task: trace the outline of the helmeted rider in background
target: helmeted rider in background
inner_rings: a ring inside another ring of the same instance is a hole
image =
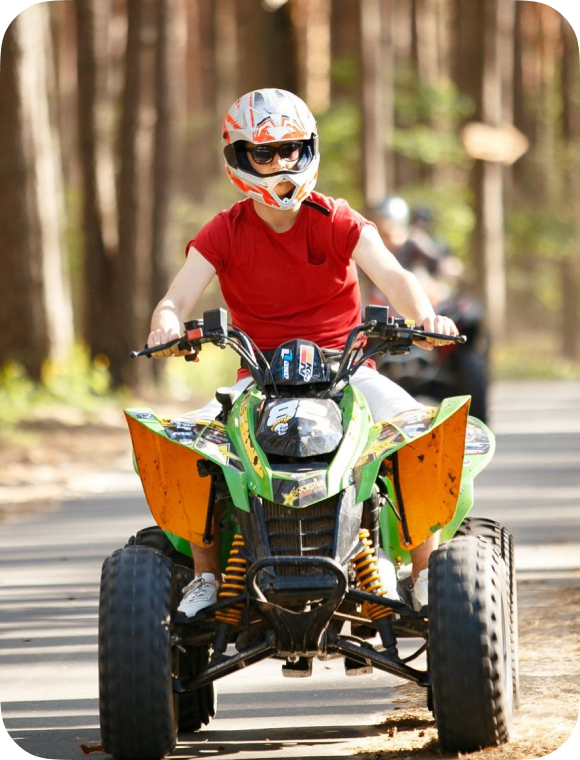
[[[286,341],[301,338],[328,349],[342,349],[350,331],[360,323],[361,301],[357,271],[357,264],[400,314],[429,331],[452,336],[459,334],[453,320],[435,314],[429,299],[414,276],[403,268],[383,243],[375,225],[352,209],[345,200],[330,198],[315,191],[320,159],[317,124],[306,104],[291,92],[274,88],[251,91],[237,100],[223,119],[222,142],[226,171],[233,185],[246,197],[207,222],[186,246],[186,261],[153,313],[148,345],[152,347],[180,337],[186,319],[216,274],[233,323],[251,337],[262,351],[270,351]],[[421,406],[407,393],[369,366],[362,366],[350,380],[364,394],[375,421],[389,419],[402,412]],[[221,577],[218,538],[209,549],[191,545],[196,578],[185,590],[179,609],[190,617],[216,601]],[[417,609],[427,603],[427,560],[439,541],[436,534],[411,552],[413,562],[414,602]],[[396,598],[396,577],[392,564],[379,551],[379,569],[384,590]],[[197,419],[214,419],[222,408],[215,399],[194,414]],[[253,380],[242,368],[232,389],[238,396]],[[176,346],[156,353],[158,359],[181,353]],[[431,338],[431,344],[445,343]]]
[[[397,196],[389,196],[372,211],[372,218],[378,229],[385,246],[393,253],[401,265],[415,275],[434,306],[448,298],[460,272],[461,262],[436,243],[431,233],[433,218],[432,212],[425,206],[411,208],[404,198]]]

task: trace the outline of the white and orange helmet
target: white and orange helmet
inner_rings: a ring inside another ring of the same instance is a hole
[[[289,91],[273,88],[252,91],[239,98],[230,108],[223,121],[222,142],[226,171],[232,184],[243,194],[273,208],[285,210],[304,200],[313,189],[316,183],[320,158],[316,122],[306,103]],[[261,145],[284,142],[304,141],[304,146],[295,169],[281,171],[268,175],[261,175],[252,168],[244,148],[246,142]],[[282,198],[276,194],[276,186],[282,182],[289,182],[296,188],[289,196]]]

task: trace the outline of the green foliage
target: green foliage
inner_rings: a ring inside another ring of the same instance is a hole
[[[395,72],[395,110],[397,124],[402,127],[410,127],[419,123],[434,123],[444,119],[455,122],[464,121],[473,113],[474,105],[469,98],[459,93],[454,83],[448,80],[441,80],[435,86],[419,79],[415,70],[409,66],[398,66]]]
[[[214,397],[216,389],[221,386],[232,386],[236,381],[236,373],[239,366],[239,358],[232,350],[223,350],[211,345],[204,345],[199,357],[199,362],[187,362],[183,359],[177,358],[172,358],[166,361],[166,371],[164,381],[164,389],[171,397],[181,401],[192,401],[192,407],[203,405]]]
[[[363,199],[360,187],[360,170],[362,158],[360,139],[360,115],[359,110],[354,103],[343,101],[333,106],[325,113],[317,116],[321,150],[321,167],[317,189],[330,196],[345,198],[353,208],[363,208]]]
[[[534,341],[530,346],[527,341],[520,338],[517,343],[500,345],[494,349],[492,363],[494,380],[580,380],[580,368],[577,363],[562,359],[554,348],[552,335],[548,334],[543,339],[534,334]],[[539,344],[545,344],[540,351]]]
[[[335,82],[344,86],[350,86],[356,83],[358,78],[360,69],[358,61],[351,56],[344,55],[340,55],[333,58],[331,69],[331,79]]]
[[[420,81],[415,70],[408,66],[398,66],[395,75],[395,125],[391,146],[396,154],[421,166],[438,167],[437,185],[422,182],[397,188],[397,192],[412,206],[426,206],[432,211],[434,218],[434,237],[454,254],[468,261],[468,249],[475,222],[472,197],[468,187],[468,171],[470,164],[459,138],[460,126],[473,111],[473,102],[460,94],[452,82],[442,80],[435,85]]]
[[[408,159],[431,165],[441,164],[461,166],[466,164],[465,154],[458,137],[459,125],[469,116],[473,109],[471,101],[460,94],[452,82],[444,81],[431,85],[418,79],[416,72],[408,67],[398,67],[395,76],[395,127],[392,146],[395,151]]]
[[[432,126],[422,125],[417,125],[413,127],[395,128],[393,135],[392,146],[395,151],[406,158],[429,165],[450,164],[462,164],[465,160],[465,153],[456,135],[435,130]]]
[[[565,207],[551,208],[546,204],[532,209],[528,207],[517,209],[510,213],[507,218],[508,287],[511,293],[527,299],[530,304],[536,303],[552,315],[557,315],[561,305],[561,297],[557,263],[565,259],[576,255],[580,244],[580,228],[571,214],[567,213]]]
[[[98,411],[105,398],[111,398],[108,368],[108,360],[104,357],[97,357],[91,361],[87,349],[77,345],[72,351],[68,361],[63,363],[48,362],[44,365],[41,382],[37,384],[28,378],[23,367],[17,363],[9,363],[0,370],[0,427],[8,427],[30,416],[35,409],[46,406],[61,404],[90,413]]]
[[[98,356],[91,360],[87,349],[83,346],[77,345],[73,349],[67,362],[48,361],[43,368],[42,381],[44,386],[54,398],[82,405],[93,399],[106,395],[110,389],[110,380],[108,371],[109,361],[106,356]]]
[[[580,231],[572,219],[566,219],[557,209],[535,208],[533,211],[529,209],[517,211],[511,214],[508,220],[508,230],[511,243],[510,248],[514,261],[524,262],[529,253],[554,261],[560,260],[571,254],[578,244],[580,237]]]

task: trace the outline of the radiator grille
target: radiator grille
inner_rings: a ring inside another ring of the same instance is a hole
[[[263,506],[265,522],[272,555],[277,556],[299,556],[306,557],[311,556],[334,557],[334,542],[337,513],[337,497],[335,496],[304,508],[289,508],[263,499]]]

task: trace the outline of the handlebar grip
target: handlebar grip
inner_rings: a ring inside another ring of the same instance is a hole
[[[465,344],[467,341],[467,335],[462,335],[454,336],[436,333],[428,332],[424,332],[416,328],[413,332],[414,338],[417,340],[427,340],[427,338],[433,338],[443,340],[454,343]]]
[[[177,345],[180,351],[188,351],[191,347],[190,343],[186,337],[182,337],[154,347],[149,347],[146,343],[142,350],[138,351],[131,351],[129,355],[131,359],[133,359],[144,356],[150,359],[153,354],[171,347]]]

